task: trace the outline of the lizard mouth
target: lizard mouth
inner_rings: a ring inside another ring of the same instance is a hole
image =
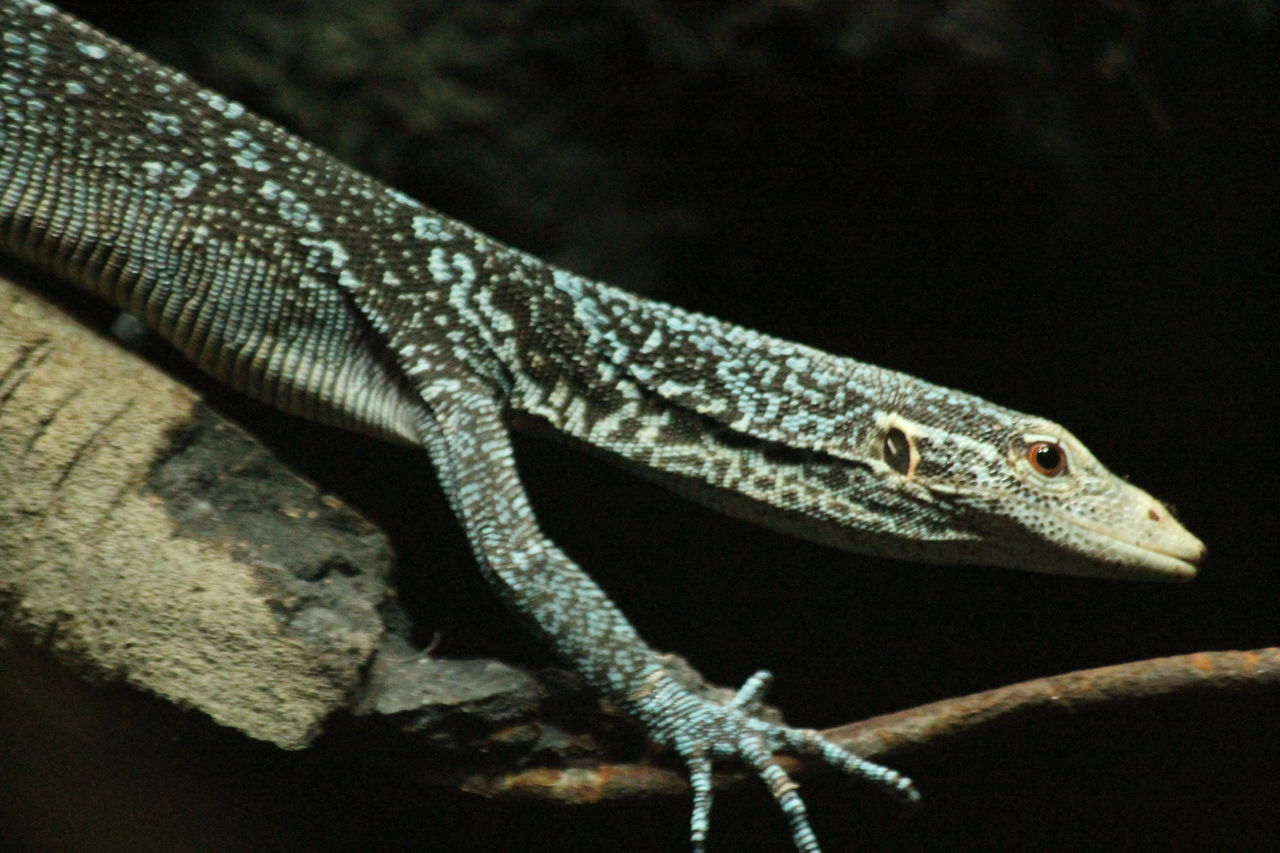
[[[1083,531],[1098,543],[1093,550],[1096,557],[1115,566],[1123,567],[1117,576],[1139,579],[1176,582],[1190,580],[1196,576],[1198,563],[1202,561],[1206,552],[1205,545],[1173,518],[1162,506],[1161,511],[1147,517],[1154,520],[1145,521],[1140,532],[1122,530],[1065,513],[1054,513],[1061,519],[1078,530]]]
[[[1182,547],[1175,551],[1166,546],[1162,547],[1151,543],[1134,542],[1114,535],[1108,537],[1108,556],[1115,554],[1125,566],[1140,569],[1142,576],[1154,580],[1183,581],[1193,579],[1197,573],[1197,564],[1202,560],[1206,550],[1203,544],[1191,534],[1183,531],[1189,541]]]
[[[1184,528],[1161,503],[1142,493],[1138,501],[1130,502],[1131,524],[1109,524],[1063,509],[1049,509],[1030,501],[1020,501],[1027,517],[1048,520],[1055,535],[1044,536],[1044,525],[1027,523],[1026,517],[1018,525],[1024,533],[1039,528],[1046,542],[1054,546],[1054,556],[1038,568],[1027,565],[1025,557],[1020,558],[1015,551],[1004,565],[1015,568],[1074,575],[1138,581],[1183,582],[1194,578],[1207,550],[1203,542]],[[931,484],[930,492],[952,498],[991,494],[976,490],[964,492]],[[1072,556],[1064,558],[1063,551]]]

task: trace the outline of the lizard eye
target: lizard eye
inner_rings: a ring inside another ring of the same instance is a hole
[[[1066,472],[1067,468],[1067,455],[1065,449],[1056,443],[1047,441],[1036,441],[1029,445],[1026,452],[1026,458],[1036,472],[1047,477],[1056,477]]]
[[[913,448],[910,439],[902,430],[895,427],[890,429],[885,433],[882,450],[884,460],[893,470],[902,475],[907,476],[911,474],[914,468]]]

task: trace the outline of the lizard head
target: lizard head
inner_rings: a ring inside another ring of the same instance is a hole
[[[912,419],[903,414],[882,414],[864,439],[865,452],[879,455],[882,483],[912,495],[928,516],[947,519],[958,536],[937,549],[939,560],[984,563],[1040,572],[1136,580],[1179,581],[1193,578],[1205,546],[1181,525],[1167,506],[1104,467],[1079,439],[1057,424],[985,404],[968,408],[958,430],[946,419]],[[916,557],[930,558],[927,545]]]
[[[1108,470],[1065,428],[923,380],[652,303],[626,303],[614,313],[645,320],[623,328],[579,298],[570,304],[614,369],[632,395],[609,417],[588,422],[587,443],[639,464],[636,469],[716,508],[791,534],[855,552],[943,563],[977,563],[1051,573],[1120,579],[1185,580],[1193,577],[1205,548],[1162,503]],[[568,433],[577,422],[550,411]]]
[[[860,365],[845,394],[822,399],[829,407],[810,417],[811,400],[796,398],[781,410],[792,413],[761,426],[746,419],[708,433],[715,442],[700,453],[698,483],[721,487],[690,489],[690,495],[729,513],[795,535],[851,551],[927,562],[984,564],[1048,573],[1130,580],[1183,581],[1193,578],[1205,546],[1181,525],[1167,506],[1104,467],[1078,438],[1058,424],[1003,408],[971,395],[937,386],[887,370]]]

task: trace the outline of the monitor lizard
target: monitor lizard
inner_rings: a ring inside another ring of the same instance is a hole
[[[234,102],[39,0],[0,0],[0,249],[44,268],[137,316],[207,373],[248,396],[304,418],[420,447],[428,454],[483,573],[503,600],[598,691],[636,718],[653,740],[675,751],[688,766],[693,794],[691,838],[696,851],[706,847],[714,761],[738,760],[755,768],[785,815],[797,850],[819,850],[795,784],[772,758],[779,750],[811,755],[913,802],[919,793],[904,775],[853,755],[816,732],[767,721],[757,714],[770,675],[758,672],[727,702],[683,684],[586,573],[540,530],[517,472],[509,432],[532,424],[707,504],[772,528],[851,551],[929,562],[972,563],[1113,579],[1186,580],[1205,550],[1159,501],[1110,472],[1065,428],[914,377],[793,343],[586,279],[511,248],[364,175]]]

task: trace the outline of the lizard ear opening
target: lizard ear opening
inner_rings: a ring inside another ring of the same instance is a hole
[[[896,427],[892,427],[884,433],[882,451],[885,463],[896,472],[904,476],[910,476],[914,471],[917,459],[914,445],[904,431]]]

